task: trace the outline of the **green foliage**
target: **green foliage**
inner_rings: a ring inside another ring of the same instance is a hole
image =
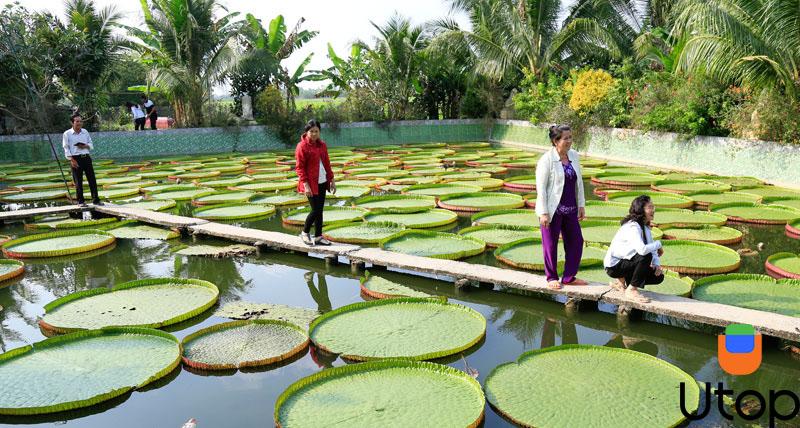
[[[569,95],[567,91],[564,87],[564,80],[553,74],[548,75],[546,81],[542,81],[535,74],[526,71],[525,77],[520,84],[521,91],[513,98],[515,110],[517,117],[526,118],[535,123],[544,121],[548,113],[554,109],[560,104],[565,102]]]
[[[612,76],[607,72],[603,70],[587,70],[580,73],[572,92],[569,103],[571,109],[580,113],[587,113],[596,108],[613,89],[616,83]]]
[[[800,101],[785,98],[778,89],[769,89],[754,91],[744,90],[738,87],[732,86],[727,91],[733,99],[732,104],[725,114],[723,125],[730,130],[731,136],[741,138],[786,142],[795,144],[800,143]]]

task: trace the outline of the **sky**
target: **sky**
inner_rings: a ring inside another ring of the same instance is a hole
[[[305,18],[304,29],[320,31],[317,36],[284,63],[291,72],[310,52],[315,54],[307,69],[324,69],[331,65],[327,55],[327,43],[331,43],[338,56],[348,56],[350,43],[358,39],[372,42],[377,34],[370,21],[381,25],[396,12],[411,18],[413,22],[419,24],[435,19],[450,16],[449,3],[444,0],[407,0],[397,1],[375,0],[335,0],[269,1],[221,0],[220,3],[232,12],[240,12],[242,17],[251,12],[266,28],[270,20],[279,14],[284,16],[287,27],[291,30],[301,17]],[[94,0],[99,7],[114,5],[123,16],[122,22],[127,25],[143,27],[143,17],[139,1],[133,0],[118,1],[104,0]],[[46,10],[62,17],[64,12],[63,0],[19,0],[21,5],[32,10]],[[452,15],[463,27],[468,28],[468,21],[464,15]],[[318,86],[320,82],[308,82],[302,86],[309,87]],[[220,88],[214,92],[219,96],[225,89]],[[4,4],[10,2],[3,0]]]

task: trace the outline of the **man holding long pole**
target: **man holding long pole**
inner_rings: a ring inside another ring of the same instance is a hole
[[[92,141],[88,131],[82,128],[82,119],[79,114],[75,114],[71,117],[72,127],[63,133],[62,145],[64,150],[65,156],[70,162],[74,184],[76,189],[77,203],[82,206],[86,206],[83,191],[83,176],[85,172],[94,205],[102,205],[98,195],[96,180],[91,158],[89,153],[93,148]]]

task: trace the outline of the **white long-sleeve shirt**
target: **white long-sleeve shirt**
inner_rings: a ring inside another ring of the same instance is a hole
[[[69,158],[78,155],[88,154],[93,147],[92,140],[87,130],[82,128],[80,133],[76,134],[74,130],[71,128],[63,133],[62,142],[62,146],[64,150],[65,157]],[[80,148],[75,145],[78,143],[83,143],[89,146],[87,148]]]
[[[651,231],[649,227],[645,227],[645,231],[647,242],[643,242],[641,225],[634,221],[629,221],[618,229],[606,253],[604,260],[604,267],[614,267],[621,259],[630,260],[635,254],[644,255],[651,253],[653,257],[653,266],[660,266],[660,260],[658,254],[658,250],[663,247],[660,241],[653,241]]]

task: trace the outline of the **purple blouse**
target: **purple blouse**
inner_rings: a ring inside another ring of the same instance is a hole
[[[557,212],[564,215],[576,214],[578,209],[577,206],[576,187],[577,181],[577,174],[572,165],[571,161],[568,161],[567,165],[562,163],[565,177],[564,186],[559,204],[557,208]]]

